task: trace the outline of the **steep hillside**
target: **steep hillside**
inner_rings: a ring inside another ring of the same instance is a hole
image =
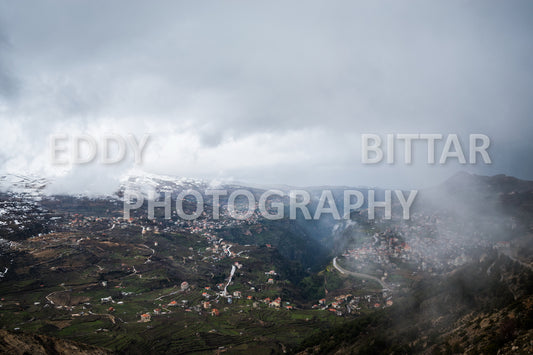
[[[10,332],[0,329],[0,353],[16,355],[30,354],[35,355],[45,355],[49,354],[66,355],[70,354],[87,355],[103,355],[113,353],[105,349],[77,342],[67,341],[43,335],[28,334],[17,332]]]
[[[394,306],[388,309],[379,311],[338,327],[330,331],[309,338],[302,343],[301,354],[378,354],[406,354],[410,353],[439,354],[463,353],[470,354],[501,354],[532,353],[533,346],[533,272],[501,254],[494,253],[493,255],[482,255],[480,259],[438,279],[426,279],[413,284],[410,290],[403,294]]]

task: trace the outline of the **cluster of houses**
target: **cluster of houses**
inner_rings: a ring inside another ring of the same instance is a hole
[[[216,316],[220,316],[220,310],[214,306],[220,304],[221,300],[225,299],[228,305],[233,303],[233,299],[241,299],[252,302],[240,303],[241,306],[258,308],[260,303],[266,304],[270,308],[284,308],[288,310],[295,309],[289,302],[282,303],[281,296],[273,299],[268,297],[259,300],[251,294],[244,297],[242,291],[236,290],[230,293],[226,293],[227,284],[222,283],[216,284],[216,289],[212,289],[211,286],[206,286],[197,291],[192,288],[187,281],[183,281],[180,286],[180,290],[182,294],[186,292],[191,292],[194,298],[194,292],[200,292],[202,299],[196,306],[190,306],[188,300],[183,300],[180,302],[173,300],[165,305],[158,305],[162,308],[155,308],[152,313],[142,313],[139,322],[150,322],[152,315],[163,315],[171,312],[171,308],[176,307],[180,307],[186,312],[195,312],[200,314],[203,312]],[[278,275],[275,270],[270,270],[263,273],[268,277],[267,283],[271,283],[272,278]],[[238,270],[244,266],[238,262],[234,262],[233,267]],[[107,298],[102,298],[101,302],[113,302],[111,297]],[[256,292],[255,287],[251,286],[249,291]]]
[[[342,256],[352,259],[359,268],[363,269],[370,264],[379,264],[385,269],[394,269],[397,261],[415,264],[418,271],[436,273],[447,272],[470,261],[469,252],[474,249],[480,250],[492,248],[493,243],[479,233],[463,231],[455,226],[453,222],[442,216],[430,216],[419,213],[413,213],[409,223],[397,223],[380,233],[375,233],[364,240],[358,247],[347,249]]]
[[[321,299],[311,307],[314,309],[318,309],[334,313],[339,316],[351,314],[358,315],[362,309],[383,308],[389,307],[393,305],[392,295],[385,291],[378,293],[370,293],[363,296],[354,296],[351,294],[344,294],[336,296],[328,301],[326,298]]]
[[[447,272],[470,261],[469,255],[472,250],[492,249],[493,243],[475,228],[466,227],[462,228],[458,228],[457,223],[454,218],[441,215],[427,215],[419,213],[414,213],[410,224],[401,224],[396,227],[396,231],[401,234],[410,245],[409,252],[411,262],[416,264],[419,270],[432,273],[438,273]]]

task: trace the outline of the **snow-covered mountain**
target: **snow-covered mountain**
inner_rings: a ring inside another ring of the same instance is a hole
[[[214,188],[219,187],[205,180],[183,177],[175,177],[142,172],[135,172],[124,176],[121,180],[119,190],[120,192],[124,192],[125,190],[137,192],[147,195],[152,191],[159,193],[162,192],[166,192],[175,193],[179,191],[191,189],[201,192],[209,188]]]
[[[154,174],[140,171],[135,171],[124,175],[120,179],[113,194],[102,196],[81,192],[74,194],[78,197],[101,198],[116,198],[126,190],[138,192],[146,196],[152,191],[158,192],[167,192],[176,193],[183,190],[191,189],[203,192],[207,189],[213,189],[231,187],[235,188],[236,184],[224,184],[220,182],[184,177],[175,177],[171,176]],[[48,188],[58,182],[52,178],[46,178],[33,175],[11,174],[2,174],[0,177],[0,192],[27,199],[38,200],[44,196],[55,195],[63,195],[63,193],[57,193],[62,190],[56,187],[52,189]],[[73,195],[65,192],[64,195]]]
[[[45,188],[51,182],[47,179],[33,175],[9,174],[0,175],[0,192],[2,192],[32,199],[39,199],[44,193]]]

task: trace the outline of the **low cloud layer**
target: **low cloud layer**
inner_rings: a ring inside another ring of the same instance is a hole
[[[409,167],[403,164],[367,166],[360,162],[361,133],[459,133],[466,144],[469,133],[483,133],[491,137],[493,164],[472,166],[466,169],[485,174],[503,173],[533,180],[533,166],[527,162],[533,152],[529,135],[532,131],[533,49],[531,42],[533,5],[529,2],[448,1],[439,4],[422,1],[396,2],[272,2],[261,4],[242,1],[189,3],[181,2],[144,3],[118,2],[17,1],[0,3],[0,122],[2,141],[0,148],[0,170],[4,172],[28,172],[63,177],[74,190],[97,180],[102,191],[135,165],[129,160],[115,166],[56,167],[50,164],[48,143],[51,133],[89,134],[98,139],[108,132],[152,136],[141,169],[156,173],[212,179],[231,179],[257,183],[372,185],[408,187],[429,186],[464,168],[457,164],[428,166],[422,158]]]

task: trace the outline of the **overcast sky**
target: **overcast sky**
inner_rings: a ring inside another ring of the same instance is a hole
[[[105,133],[150,135],[142,166],[135,168],[153,173],[211,179],[227,179],[264,184],[321,185],[361,185],[417,188],[436,184],[460,169],[491,175],[502,173],[533,180],[531,135],[533,131],[533,1],[270,1],[266,2],[238,1],[139,2],[129,1],[0,1],[0,170],[60,177],[62,187],[99,190],[112,189],[118,177],[136,166],[129,158],[119,165],[104,166],[97,161],[83,166],[56,167],[50,163],[48,142],[51,134],[88,134],[99,140]],[[419,146],[412,166],[406,166],[402,160],[393,165],[368,166],[361,163],[361,133],[420,133],[458,133],[467,150],[469,133],[483,133],[491,138],[492,165],[461,166],[456,163],[431,166],[425,163],[425,146]]]

